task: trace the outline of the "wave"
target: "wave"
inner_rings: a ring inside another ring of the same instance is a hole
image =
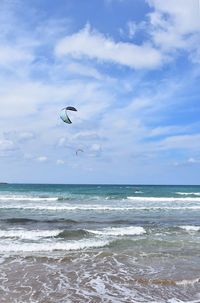
[[[0,238],[9,238],[28,239],[35,240],[43,238],[49,238],[56,237],[54,238],[76,239],[80,239],[87,236],[92,235],[90,234],[96,235],[115,236],[134,235],[138,235],[146,233],[146,232],[143,227],[139,227],[135,226],[137,227],[120,227],[122,228],[115,227],[105,228],[101,230],[90,230],[86,229],[68,230],[26,230],[24,229],[0,230]]]
[[[55,237],[59,235],[61,231],[59,230],[25,230],[19,229],[17,230],[0,230],[0,238],[14,238],[27,239],[36,240],[42,238],[44,238]]]
[[[11,196],[0,196],[0,201],[29,201],[40,202],[45,201],[49,202],[62,201],[70,201],[75,200],[73,201],[80,200],[87,200],[88,202],[88,199],[92,201],[101,199],[106,200],[121,200],[125,201],[126,199],[131,200],[137,202],[188,202],[186,201],[192,202],[192,201],[196,202],[200,202],[200,197],[147,197],[129,196],[128,197],[124,196],[112,196],[112,195],[105,197],[96,196],[90,197],[86,196],[82,197],[82,198],[78,196],[74,197],[48,197],[20,196],[15,195]],[[178,193],[176,194],[187,195],[198,195],[200,196],[200,193]],[[136,194],[140,194],[143,192],[136,192]]]
[[[183,229],[189,232],[192,231],[200,231],[200,226],[179,226],[179,228]]]
[[[105,228],[101,230],[87,230],[88,232],[99,235],[113,236],[117,236],[134,235],[140,235],[146,233],[145,229],[143,227],[139,227],[135,226],[136,227],[131,226],[129,227],[120,227],[122,228],[115,227]]]
[[[43,252],[64,251],[68,251],[79,250],[95,248],[104,247],[108,245],[109,245],[110,241],[106,240],[89,239],[85,240],[84,238],[84,240],[64,242],[56,242],[30,243],[15,243],[8,245],[2,244],[4,245],[0,245],[0,253],[9,252],[17,253],[20,252]]]
[[[184,198],[172,197],[140,197],[128,196],[127,199],[132,200],[138,202],[177,202],[175,201],[180,202],[190,201],[200,202],[200,197],[188,197]]]
[[[64,230],[59,233],[56,237],[59,238],[72,239],[77,238],[75,239],[80,238],[81,238],[85,237],[89,235],[89,232],[86,230],[81,229],[77,230]]]
[[[195,195],[200,196],[200,192],[176,192],[176,194],[183,195]]]
[[[116,196],[108,196],[104,198],[106,199],[104,200],[115,200],[120,198]]]
[[[46,211],[44,210],[53,211],[62,211],[66,210],[70,211],[74,211],[78,210],[83,211],[132,211],[136,210],[137,211],[141,211],[146,210],[144,211],[159,210],[200,210],[200,206],[176,206],[178,207],[170,206],[159,206],[139,207],[120,207],[100,206],[75,206],[59,205],[55,206],[43,205],[33,205],[29,206],[23,205],[6,205],[2,206],[1,204],[0,209],[16,209],[33,210],[37,210]]]
[[[46,219],[48,220],[41,219],[41,220],[26,218],[9,218],[5,219],[0,219],[0,221],[13,224],[14,223],[24,224],[33,223],[40,223],[38,222],[45,223],[60,223],[73,224],[77,224],[80,222],[70,219],[61,218],[55,219]]]
[[[173,298],[174,299],[168,299],[167,303],[199,303],[200,302],[199,299],[195,300],[187,301],[184,300],[183,302],[182,300]],[[151,302],[154,303],[156,302]]]
[[[56,201],[60,199],[57,197],[37,197],[23,196],[19,196],[13,195],[15,196],[0,196],[0,200],[4,200],[9,201],[13,200],[16,201]]]
[[[8,219],[4,219],[0,220],[8,223],[20,223],[24,224],[32,222],[32,223],[36,223],[40,221],[39,220],[26,218],[9,218]]]

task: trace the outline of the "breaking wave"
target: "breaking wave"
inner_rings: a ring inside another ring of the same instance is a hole
[[[192,231],[200,231],[200,226],[179,226],[179,228],[183,229],[189,232]]]
[[[19,229],[17,230],[0,230],[0,238],[16,238],[25,239],[36,240],[42,238],[54,237],[60,234],[60,230],[27,230]]]
[[[189,201],[200,202],[200,197],[184,197],[180,198],[176,197],[140,197],[128,196],[127,199],[132,200],[138,202],[142,201],[145,202],[176,202],[185,202]]]
[[[64,251],[81,250],[86,249],[103,247],[109,245],[110,241],[106,240],[88,239],[86,240],[73,241],[65,242],[56,242],[30,243],[13,243],[8,245],[4,244],[0,244],[0,253],[7,252],[11,252],[15,253],[20,252],[43,252]]]
[[[56,201],[60,199],[57,197],[38,197],[22,196],[18,196],[14,195],[12,196],[0,196],[0,200],[9,201]]]
[[[99,235],[116,236],[134,235],[138,235],[146,233],[145,229],[142,227],[130,226],[128,227],[120,227],[122,228],[115,227],[105,228],[101,230],[87,230],[88,232]]]
[[[47,205],[29,205],[31,206],[25,205],[2,205],[1,204],[0,209],[14,209],[35,210],[39,210],[43,211],[47,210],[50,211],[61,211],[63,210],[74,211],[78,210],[83,211],[127,211],[135,210],[140,211],[147,210],[145,211],[156,210],[200,210],[200,205],[198,206],[175,206],[177,207],[171,206],[164,206],[134,207],[121,207],[115,206],[117,207],[107,206],[94,206],[96,205],[88,206],[83,206],[79,205],[75,206],[65,205],[57,205],[53,206]]]
[[[176,192],[176,194],[183,195],[195,195],[200,196],[200,192]]]

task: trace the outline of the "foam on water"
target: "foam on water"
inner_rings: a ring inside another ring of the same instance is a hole
[[[184,286],[188,286],[193,285],[199,283],[200,283],[200,278],[196,278],[194,279],[185,279],[181,280],[159,279],[152,280],[154,279],[134,279],[135,282],[147,284],[163,285],[171,285]]]
[[[104,228],[103,230],[86,230],[91,233],[99,235],[114,236],[134,235],[140,235],[146,233],[145,229],[143,227],[139,227],[130,226],[130,227],[115,228],[117,227]]]
[[[63,230],[27,230],[19,229],[17,230],[0,230],[0,238],[12,238],[29,239],[34,240],[42,238],[54,237],[58,235]]]
[[[23,196],[14,195],[10,196],[0,196],[0,201],[33,201],[37,202],[46,201],[58,201],[58,200],[62,201],[71,199],[73,200],[80,199],[85,200],[83,199],[92,200],[103,200],[103,197],[98,196],[88,197],[80,197],[80,195],[76,197],[65,197],[45,197],[27,196]],[[200,202],[200,197],[144,197],[132,196],[128,196],[127,199],[130,200],[137,202],[173,202],[177,201],[184,202],[189,202],[193,201],[196,202]],[[113,199],[117,200],[121,200],[125,201],[125,199],[117,196],[109,196],[105,197],[105,200],[113,200]],[[178,193],[176,194],[187,195],[200,195],[200,193]],[[143,192],[136,192],[136,194],[140,194]]]
[[[191,231],[200,231],[200,226],[179,226],[180,228],[190,232]]]
[[[175,281],[175,284],[178,285],[186,286],[189,285],[193,285],[197,283],[200,283],[200,278],[194,278],[196,279],[191,279],[185,280],[187,279]]]
[[[28,252],[43,252],[64,251],[68,251],[81,250],[86,249],[103,247],[107,245],[109,245],[110,241],[106,240],[90,239],[85,239],[77,241],[57,242],[51,242],[33,243],[16,243],[0,244],[0,253],[11,252],[9,253]]]
[[[200,192],[178,192],[175,194],[184,195],[196,195],[200,196]]]
[[[29,206],[21,204],[22,205],[18,205],[12,204],[14,205],[0,205],[0,209],[14,209],[35,210],[39,210],[44,211],[42,210],[57,211],[67,210],[70,211],[78,211],[76,210],[85,211],[127,211],[136,210],[140,211],[147,210],[200,210],[200,205],[198,206],[176,206],[178,207],[170,206],[155,206],[135,207],[120,207],[118,206],[114,207],[107,205],[109,206],[96,206],[94,205],[90,206],[86,206],[76,205],[78,206],[58,205],[53,206],[47,205],[29,205]]]
[[[184,197],[180,198],[176,197],[140,197],[128,196],[127,199],[138,202],[140,201],[151,202],[177,202],[175,201],[182,202],[187,202],[189,201],[200,202],[200,197]]]
[[[60,199],[57,197],[37,197],[23,196],[19,196],[13,195],[11,196],[0,196],[0,200],[7,201],[56,201]]]
[[[194,300],[188,300],[190,301],[186,300],[188,301],[183,300],[185,301],[177,299],[173,298],[174,299],[170,299],[166,302],[171,303],[200,303],[200,299]],[[159,303],[160,302],[156,302],[154,303]],[[155,302],[151,302],[153,303]]]

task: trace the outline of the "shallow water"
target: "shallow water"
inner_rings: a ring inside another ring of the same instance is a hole
[[[5,185],[1,184],[0,192],[0,302],[15,302],[19,303],[38,302],[93,302],[167,302],[171,303],[190,302],[200,302],[200,186],[147,186],[115,185],[33,185],[17,184]]]

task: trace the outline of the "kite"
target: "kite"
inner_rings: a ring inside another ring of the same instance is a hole
[[[77,111],[77,109],[71,106],[69,106],[64,108],[63,108],[60,113],[60,118],[66,123],[70,124],[72,123],[70,119],[67,114],[68,109],[69,110],[73,111]]]

